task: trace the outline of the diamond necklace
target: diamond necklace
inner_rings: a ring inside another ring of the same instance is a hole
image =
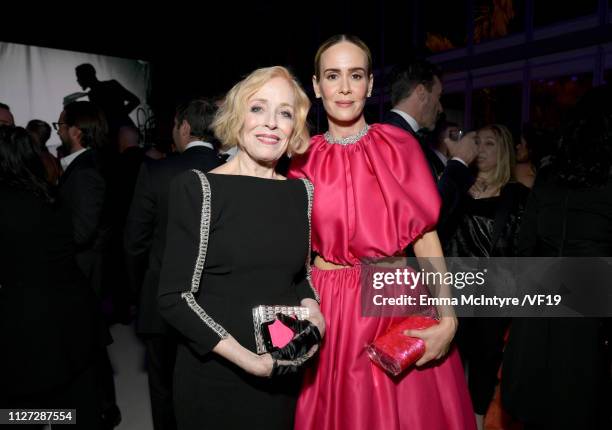
[[[353,144],[360,140],[368,131],[370,127],[367,123],[364,128],[357,133],[357,134],[345,137],[337,138],[333,137],[329,131],[324,133],[324,137],[328,143],[335,144],[344,145],[348,145]]]

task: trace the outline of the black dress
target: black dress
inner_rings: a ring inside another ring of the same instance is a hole
[[[161,314],[184,337],[177,354],[174,381],[174,401],[179,429],[223,428],[228,429],[256,428],[291,429],[300,381],[300,377],[269,379],[252,376],[210,350],[221,340],[231,334],[240,344],[252,351],[256,351],[251,308],[264,304],[298,305],[303,298],[317,298],[309,280],[309,223],[313,188],[308,180],[292,180],[280,181],[246,176],[206,174],[196,171],[190,171],[178,176],[171,186],[166,248],[161,275],[159,296]]]
[[[101,428],[101,405],[95,389],[94,363],[101,350],[105,348],[109,335],[99,311],[95,295],[78,268],[75,259],[76,247],[73,240],[70,211],[67,207],[50,203],[28,191],[0,183],[0,294],[0,338],[2,345],[0,356],[0,408],[76,408],[78,417],[77,428],[96,429]]]
[[[518,232],[529,189],[518,183],[508,183],[501,191],[499,196],[479,199],[471,198],[468,194],[464,197],[460,206],[460,213],[456,218],[459,224],[445,247],[444,255],[451,257],[514,257],[517,253]],[[475,413],[482,415],[486,413],[494,394],[494,390],[497,383],[497,374],[502,358],[504,342],[504,335],[509,323],[508,318],[461,317],[456,339],[464,365],[468,370],[468,385]]]
[[[475,199],[468,195],[463,198],[456,217],[457,225],[453,227],[453,234],[450,240],[445,245],[444,252],[445,256],[456,257],[511,257],[516,255],[517,251],[518,233],[522,214],[524,210],[529,189],[518,183],[508,183],[501,191],[499,196],[479,199]]]

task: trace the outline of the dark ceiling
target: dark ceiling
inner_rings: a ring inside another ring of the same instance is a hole
[[[308,88],[312,69],[312,60],[318,44],[333,34],[344,32],[356,33],[370,46],[377,66],[384,60],[387,64],[410,48],[412,35],[410,24],[411,0],[395,4],[392,9],[384,2],[370,2],[363,4],[344,0],[329,3],[262,1],[245,6],[239,3],[182,5],[170,3],[154,10],[149,6],[141,11],[94,10],[81,15],[51,19],[46,16],[43,23],[32,25],[22,25],[11,28],[0,26],[0,40],[4,41],[145,60],[152,64],[152,104],[171,102],[195,95],[212,96],[223,93],[244,75],[258,67],[280,64],[290,67]],[[385,52],[380,54],[384,42]]]

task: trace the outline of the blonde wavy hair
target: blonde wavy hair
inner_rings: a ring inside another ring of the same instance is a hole
[[[294,127],[288,143],[288,151],[290,155],[304,153],[308,147],[310,137],[306,120],[310,105],[310,101],[295,77],[283,66],[272,66],[255,70],[231,89],[227,94],[216,115],[212,125],[215,135],[222,143],[222,148],[226,150],[240,144],[240,137],[245,117],[248,107],[248,100],[268,82],[272,79],[279,77],[287,80],[293,88],[295,97],[294,116]]]
[[[498,144],[497,159],[497,163],[491,184],[501,188],[513,179],[512,175],[516,164],[515,157],[515,149],[512,134],[506,126],[499,124],[488,124],[478,130],[480,132],[487,129],[493,133]]]

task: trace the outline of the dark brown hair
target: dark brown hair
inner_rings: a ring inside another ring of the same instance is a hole
[[[371,52],[367,45],[362,40],[356,36],[348,34],[336,34],[325,41],[319,46],[314,59],[314,74],[318,82],[320,78],[320,70],[321,56],[326,50],[335,45],[342,42],[348,42],[353,44],[360,48],[365,53],[367,61],[367,74],[368,76],[372,74],[372,57]]]

